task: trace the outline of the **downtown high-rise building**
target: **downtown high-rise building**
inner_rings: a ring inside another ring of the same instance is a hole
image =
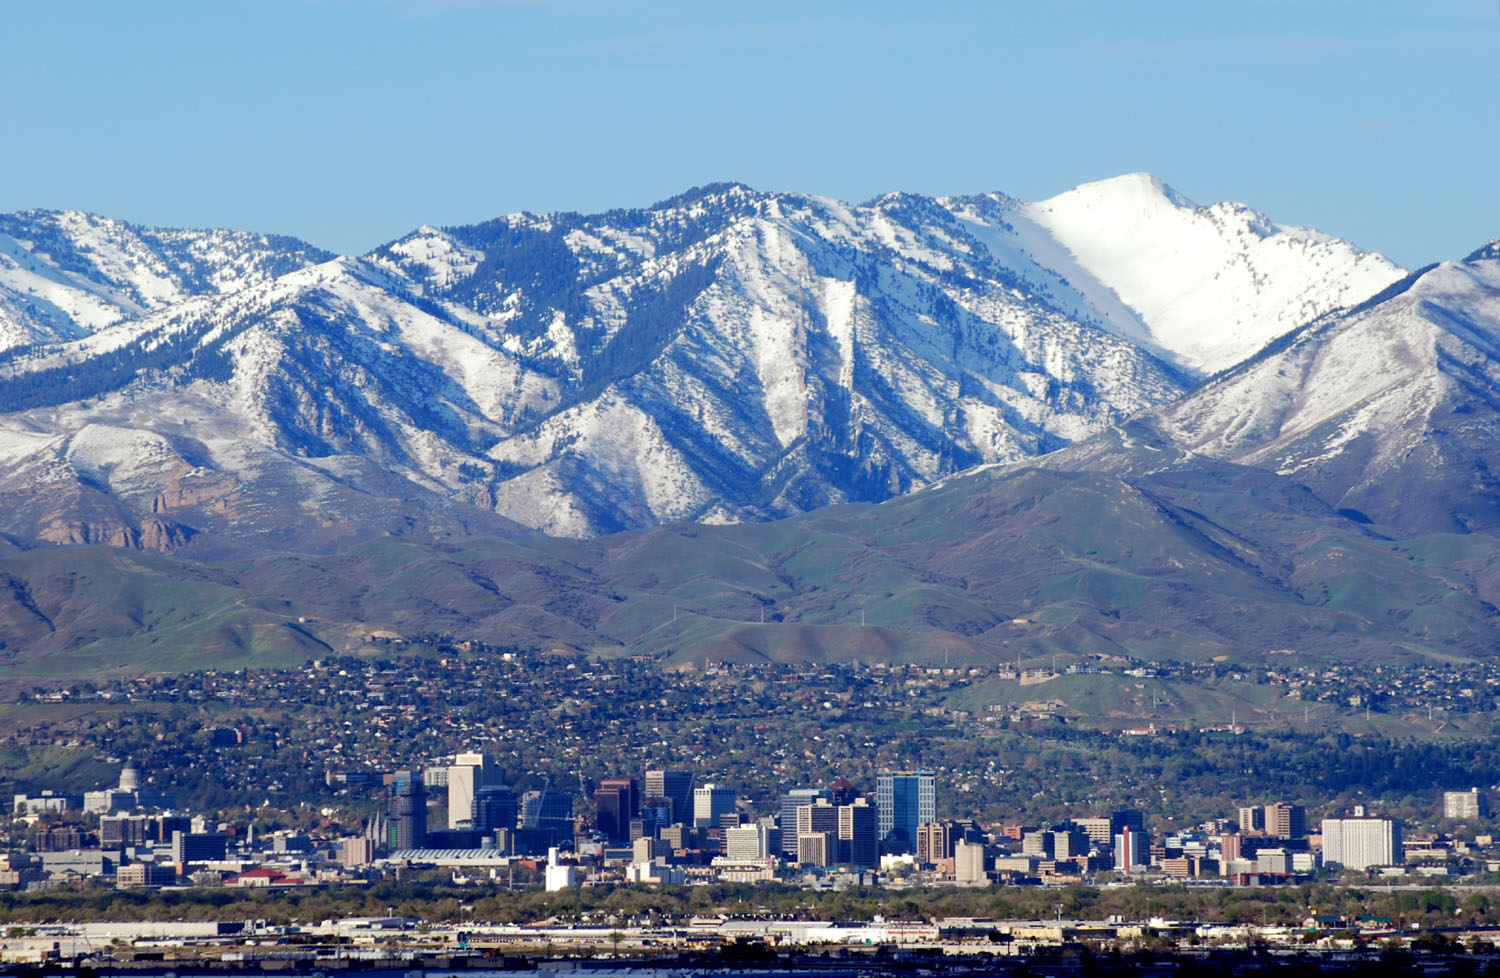
[[[737,794],[733,789],[710,783],[693,790],[693,814],[692,823],[694,828],[717,828],[738,823],[736,806]]]
[[[797,861],[806,866],[825,866],[834,864],[838,858],[839,810],[828,798],[820,797],[810,803],[797,807],[795,827],[798,849]]]
[[[838,816],[838,848],[837,861],[841,864],[861,869],[879,868],[880,841],[878,825],[878,811],[867,799],[860,797],[847,804],[837,806]]]
[[[472,822],[474,801],[480,789],[489,785],[492,780],[498,781],[497,772],[486,755],[475,751],[456,754],[453,765],[447,767],[446,784],[448,804],[447,827],[455,830]]]
[[[778,822],[782,830],[782,854],[787,859],[796,860],[798,855],[797,828],[797,809],[803,805],[814,804],[820,798],[832,802],[830,789],[806,787],[798,787],[785,792],[779,799]]]
[[[755,863],[765,859],[769,854],[769,829],[764,823],[731,827],[725,830],[724,856],[730,861],[736,863]]]
[[[797,862],[805,867],[822,867],[832,865],[836,858],[837,842],[836,832],[808,832],[798,834],[798,847]]]
[[[1105,817],[1081,817],[1072,819],[1072,824],[1085,834],[1090,842],[1103,846],[1111,846],[1113,842],[1113,835],[1110,818]]]
[[[898,851],[914,851],[918,825],[935,820],[936,811],[935,775],[931,772],[909,772],[881,772],[877,779],[877,794],[878,824],[882,847]]]
[[[1031,830],[1024,833],[1022,840],[1021,855],[1039,859],[1056,859],[1056,842],[1054,832],[1043,830]]]
[[[472,822],[473,828],[481,832],[492,832],[497,829],[515,829],[518,823],[519,811],[519,799],[514,789],[507,785],[489,785],[478,789],[474,800]]]
[[[1404,861],[1400,824],[1390,819],[1366,817],[1324,819],[1322,823],[1323,859],[1325,863],[1336,863],[1346,869],[1363,870],[1373,866],[1401,865]]]
[[[1114,844],[1114,868],[1121,873],[1133,873],[1143,871],[1149,864],[1149,837],[1141,830],[1126,823],[1115,837]]]
[[[560,838],[565,834],[572,835],[573,799],[569,793],[550,789],[528,791],[522,795],[520,802],[519,827],[523,829],[542,830],[550,830]]]
[[[392,780],[389,810],[389,847],[392,851],[422,848],[426,844],[427,826],[427,798],[425,785],[420,771],[402,770],[395,772]]]
[[[1487,796],[1477,788],[1472,788],[1466,791],[1446,791],[1443,795],[1443,818],[1471,820],[1488,817],[1490,812]]]
[[[796,831],[798,835],[813,832],[829,832],[837,834],[839,825],[839,809],[826,798],[818,798],[811,804],[798,806],[796,818]]]
[[[1264,806],[1264,823],[1266,834],[1273,837],[1284,839],[1300,839],[1307,836],[1306,812],[1304,806],[1281,802]]]
[[[630,827],[631,842],[640,837],[657,838],[661,830],[670,826],[679,821],[672,816],[675,806],[671,799],[648,795],[642,799],[638,817],[631,820]]]
[[[924,822],[918,826],[914,850],[918,864],[931,865],[952,856],[957,839],[956,824],[950,821]]]
[[[644,782],[644,796],[648,798],[664,798],[670,800],[672,804],[671,821],[675,823],[689,823],[692,818],[694,775],[692,771],[654,769],[645,771]]]
[[[596,810],[596,827],[611,843],[622,844],[630,842],[630,821],[639,815],[639,796],[636,782],[632,778],[614,777],[601,780],[594,794]]]

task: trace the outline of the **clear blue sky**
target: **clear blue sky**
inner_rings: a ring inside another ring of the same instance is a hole
[[[512,211],[593,210],[648,204],[698,184],[721,180],[861,200],[894,189],[940,194],[995,191],[1036,200],[1090,179],[1150,170],[1196,201],[1241,200],[1282,222],[1314,226],[1413,265],[1462,255],[1500,232],[1500,7],[1495,0],[1275,0],[951,2],[631,2],[627,0],[269,0],[172,2],[54,2],[6,4],[0,82],[6,95],[0,151],[0,212],[30,207],[83,208],[145,224],[234,227],[294,234],[336,251],[360,252],[420,225],[470,223]]]

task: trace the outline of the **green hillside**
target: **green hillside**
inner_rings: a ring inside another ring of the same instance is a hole
[[[335,554],[275,553],[205,562],[97,547],[0,549],[0,681],[286,662],[367,646],[370,635],[447,636],[505,646],[570,648],[606,655],[646,655],[670,664],[770,660],[992,663],[1058,655],[1094,654],[1177,661],[1259,660],[1275,649],[1314,659],[1380,661],[1417,657],[1457,660],[1487,656],[1497,644],[1498,542],[1482,535],[1400,538],[1331,511],[1300,487],[1265,472],[1193,459],[1131,475],[1015,467],[980,471],[881,505],[842,506],[764,525],[672,526],[585,541],[477,536],[440,542],[384,535]]]

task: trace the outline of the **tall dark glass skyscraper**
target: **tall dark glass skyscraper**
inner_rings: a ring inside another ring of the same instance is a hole
[[[520,827],[527,829],[550,829],[561,832],[565,830],[571,833],[573,814],[573,797],[562,791],[547,789],[538,791],[529,791],[522,795],[520,805]]]
[[[389,845],[392,850],[419,849],[425,845],[427,832],[427,800],[421,772],[403,770],[395,773],[392,781],[389,814],[390,834]]]
[[[645,797],[670,799],[673,805],[672,820],[679,823],[690,823],[693,815],[693,799],[694,775],[692,771],[669,770],[647,770],[645,773],[644,792]]]
[[[480,832],[491,832],[497,829],[513,830],[517,827],[518,813],[518,798],[514,789],[506,785],[493,785],[479,788],[473,800],[473,827]]]
[[[913,851],[917,836],[917,828],[920,824],[933,821],[936,815],[935,792],[935,775],[931,772],[883,772],[878,775],[877,790],[878,826],[882,847],[892,851]]]
[[[594,794],[596,809],[596,827],[612,842],[618,844],[630,841],[629,832],[630,821],[639,814],[639,797],[636,783],[632,778],[603,778]]]

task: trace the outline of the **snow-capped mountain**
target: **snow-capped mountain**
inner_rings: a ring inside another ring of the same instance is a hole
[[[1212,374],[1244,360],[1272,340],[1332,310],[1355,305],[1405,274],[1384,257],[1315,230],[1275,224],[1263,214],[1234,202],[1199,206],[1148,174],[1133,174],[1078,187],[1042,202],[1022,205],[1017,225],[1026,228],[1040,259],[1066,276],[1089,303],[1125,335],[1139,339],[1188,369]]]
[[[0,364],[0,496],[8,501],[0,530],[64,542],[101,539],[175,547],[198,531],[268,532],[306,520],[395,529],[402,499],[454,500],[560,535],[581,536],[674,520],[759,520],[841,501],[884,499],[977,463],[1019,460],[1053,450],[1191,389],[1196,375],[1305,320],[1364,298],[1402,273],[1388,262],[1316,233],[1284,229],[1232,204],[1197,209],[1154,179],[1131,176],[1080,188],[1037,205],[991,196],[934,199],[895,193],[864,205],[718,184],[647,208],[594,215],[517,215],[465,228],[422,228],[361,258],[333,258],[299,242],[226,232],[149,231],[86,215],[30,213],[0,219],[0,304],[11,338]],[[1143,253],[1162,265],[1158,287]]]
[[[1500,284],[1500,242],[1493,242],[1461,261],[1443,263],[1405,279],[1359,309],[1311,324],[1162,414],[1166,434],[1196,452],[1276,471],[1311,487],[1324,498],[1358,516],[1408,532],[1500,530]]]
[[[201,231],[142,228],[99,216],[77,212],[32,211],[0,216],[0,350],[34,343],[74,339],[173,304],[191,296],[229,293],[334,256],[295,239],[233,231]]]

